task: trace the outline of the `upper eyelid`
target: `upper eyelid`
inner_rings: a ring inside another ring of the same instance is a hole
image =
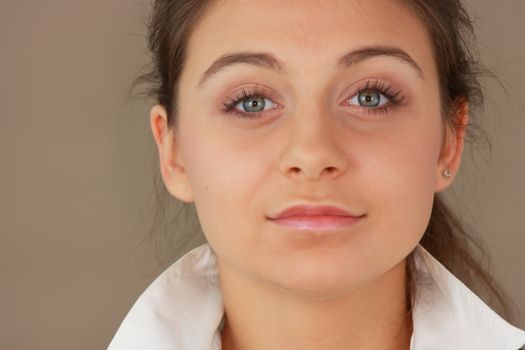
[[[361,91],[369,89],[378,91],[385,96],[389,98],[389,96],[385,94],[385,90],[392,89],[396,91],[395,95],[401,95],[400,102],[403,102],[407,100],[407,96],[405,94],[405,88],[399,88],[398,85],[387,80],[375,78],[370,78],[368,79],[363,79],[353,84],[350,88],[345,90],[337,98],[338,103],[343,103],[354,96]],[[246,98],[256,96],[270,99],[272,102],[278,106],[282,106],[281,99],[274,93],[270,91],[270,89],[258,84],[246,86],[239,88],[225,98],[223,104],[236,100],[239,102]],[[246,91],[246,97],[242,92]]]
[[[243,87],[227,97],[223,101],[224,106],[236,103],[236,104],[248,98],[253,97],[262,97],[266,99],[270,99],[273,103],[280,104],[276,100],[275,94],[269,92],[259,88],[249,87]]]
[[[390,103],[402,105],[409,101],[409,92],[405,86],[387,79],[370,78],[361,80],[354,84],[349,89],[345,90],[343,94],[339,96],[338,100],[342,99],[345,101],[362,91],[370,90],[379,92],[383,95],[390,99]]]

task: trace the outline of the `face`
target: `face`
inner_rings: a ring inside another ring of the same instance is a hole
[[[421,238],[429,221],[434,193],[444,189],[450,181],[440,176],[445,167],[455,171],[461,148],[445,127],[441,114],[437,72],[428,35],[422,23],[404,6],[392,0],[268,1],[230,0],[215,3],[198,24],[189,41],[186,63],[180,80],[178,124],[171,137],[173,144],[157,142],[167,158],[172,158],[176,166],[163,168],[164,179],[171,194],[185,201],[194,201],[203,230],[221,263],[245,275],[300,294],[325,295],[349,291],[380,276],[404,260]],[[297,204],[337,206],[359,218],[351,223],[331,228],[305,229],[284,226],[270,219],[286,208]],[[204,72],[220,57],[241,52],[272,55],[258,56],[215,69],[202,80]],[[153,109],[152,121],[162,112]]]

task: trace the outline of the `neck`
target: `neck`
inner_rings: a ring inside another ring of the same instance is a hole
[[[316,349],[376,349],[395,350],[408,349],[412,332],[412,320],[407,309],[405,259],[402,262],[375,280],[348,294],[327,299],[311,298],[290,293],[274,287],[266,285],[235,270],[219,262],[220,280],[226,313],[226,320],[222,335],[222,350],[297,349],[305,350]]]

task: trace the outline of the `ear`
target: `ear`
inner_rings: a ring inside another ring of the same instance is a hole
[[[455,119],[451,126],[445,122],[445,131],[444,140],[436,170],[436,187],[435,192],[441,192],[450,186],[454,179],[459,169],[463,153],[464,147],[465,131],[469,121],[469,107],[468,103],[465,99],[461,99],[456,103],[455,114]],[[451,177],[444,177],[443,172],[447,169],[452,173]]]
[[[169,193],[178,199],[184,202],[193,202],[193,194],[187,176],[174,135],[173,128],[169,127],[167,113],[166,109],[160,105],[154,105],[150,112],[150,122],[152,133],[158,148],[161,174],[165,185]]]

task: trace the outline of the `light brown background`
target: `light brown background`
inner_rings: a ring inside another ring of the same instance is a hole
[[[152,178],[155,156],[148,120],[149,103],[141,100],[127,101],[124,92],[147,58],[144,36],[144,24],[149,8],[147,0],[80,1],[60,0],[2,0],[0,6],[0,349],[104,349],[133,302],[164,266],[155,261],[147,244],[141,244],[151,222]],[[488,126],[495,141],[492,159],[477,158],[478,165],[468,159],[452,194],[461,199],[458,209],[483,238],[492,254],[495,274],[514,299],[521,311],[519,326],[525,328],[525,260],[523,247],[525,242],[525,115],[525,23],[522,18],[525,2],[514,0],[469,0],[469,4],[477,15],[481,48],[485,62],[506,82],[509,96],[492,82],[489,96],[495,103],[489,104],[484,114],[492,121]]]

